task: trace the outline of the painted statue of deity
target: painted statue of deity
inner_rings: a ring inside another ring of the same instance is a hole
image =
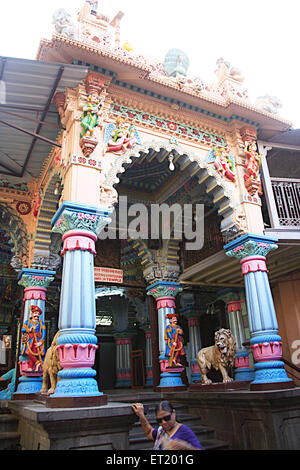
[[[169,367],[182,367],[180,360],[181,356],[185,356],[185,352],[183,344],[183,331],[177,323],[177,314],[170,314],[166,316],[170,321],[169,325],[165,328],[165,337],[166,347],[165,354],[169,359]]]
[[[257,190],[260,194],[262,193],[261,188],[261,182],[259,169],[261,161],[261,155],[257,151],[257,147],[255,142],[245,142],[245,146],[244,150],[246,155],[246,160],[245,165],[246,173],[244,177],[246,189],[248,190],[249,194],[253,195]]]
[[[132,148],[136,144],[140,144],[141,142],[137,130],[132,122],[129,126],[123,117],[118,117],[114,125],[113,123],[107,125],[105,133],[104,141],[106,145],[106,152],[117,153],[125,152],[128,149]]]
[[[235,174],[234,161],[233,157],[229,155],[229,154],[224,147],[214,147],[213,151],[214,151],[215,160],[214,163],[215,167],[220,175],[225,177],[229,179],[230,181],[235,182]]]
[[[81,117],[81,121],[82,131],[79,137],[93,137],[95,128],[99,125],[99,117],[101,113],[102,105],[102,101],[98,93],[93,92],[88,94],[87,104],[83,107],[83,113]]]
[[[44,344],[46,331],[44,323],[40,319],[40,315],[42,314],[42,310],[37,306],[31,304],[30,310],[31,315],[27,321],[25,321],[22,327],[22,342],[21,355],[29,357],[29,363],[27,368],[27,372],[33,371],[37,372],[43,369],[43,358],[45,354],[45,348]]]

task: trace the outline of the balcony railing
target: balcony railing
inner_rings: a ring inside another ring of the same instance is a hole
[[[275,201],[280,226],[300,226],[300,180],[296,180],[281,178],[271,178],[271,183]]]

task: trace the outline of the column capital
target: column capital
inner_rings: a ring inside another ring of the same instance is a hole
[[[92,232],[98,236],[102,231],[106,225],[108,225],[111,221],[110,215],[113,213],[113,209],[89,206],[90,205],[81,205],[66,201],[63,202],[52,219],[53,231],[63,235],[72,230],[83,230]]]
[[[242,300],[233,300],[235,301],[231,301],[227,302],[227,312],[229,313],[238,311],[242,311],[242,307],[241,304]]]
[[[177,294],[183,290],[181,286],[178,283],[174,282],[165,282],[161,281],[163,282],[158,282],[151,285],[146,288],[147,292],[147,296],[148,295],[152,296],[157,300],[161,298],[175,298]]]
[[[199,307],[199,306],[186,306],[180,309],[180,314],[188,319],[193,318],[200,318],[202,314],[204,314],[206,311],[206,307],[204,306]]]
[[[25,288],[36,288],[47,289],[50,284],[54,279],[55,271],[48,271],[23,268],[21,272],[18,277],[18,284]]]
[[[240,260],[251,257],[266,257],[268,253],[277,249],[279,245],[276,245],[277,239],[261,235],[257,235],[248,233],[240,237],[235,240],[224,246],[224,250],[226,251],[226,255],[230,257],[234,257]]]
[[[115,332],[113,335],[114,338],[117,344],[131,344],[132,342],[133,337],[135,336],[135,332],[125,331],[121,332]]]

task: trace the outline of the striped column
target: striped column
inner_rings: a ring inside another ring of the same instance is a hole
[[[201,342],[200,327],[200,315],[206,311],[205,307],[202,308],[196,307],[193,305],[189,305],[181,309],[181,314],[188,319],[189,335],[190,358],[189,362],[191,370],[191,383],[196,383],[201,381],[201,376],[199,368],[197,362],[196,358],[198,353],[202,346]]]
[[[247,350],[243,344],[246,340],[245,335],[244,325],[243,324],[241,299],[227,302],[227,310],[229,318],[230,329],[232,333],[236,340],[237,350],[235,364],[235,368],[234,375],[235,381],[249,381],[253,380],[253,371],[250,367],[249,358],[249,354]]]
[[[167,315],[174,313],[176,313],[175,299],[176,295],[183,289],[176,282],[165,282],[161,281],[148,286],[147,291],[147,295],[150,295],[154,297],[157,303],[158,319],[159,360],[161,373],[159,386],[157,388],[161,390],[174,388],[178,390],[186,388],[182,381],[181,377],[184,367],[173,368],[172,370],[168,370],[169,364],[169,359],[165,354],[166,347],[165,336],[165,330],[169,322]]]
[[[62,369],[58,374],[59,379],[55,392],[51,397],[51,401],[58,399],[62,402],[76,404],[76,400],[69,400],[71,398],[77,398],[77,402],[94,403],[105,403],[103,393],[98,391],[98,385],[95,379],[96,372],[93,368],[97,346],[97,338],[95,334],[96,326],[96,316],[94,270],[95,243],[98,235],[110,220],[108,211],[102,211],[98,208],[93,208],[89,206],[81,206],[73,203],[63,202],[53,219],[53,231],[61,233],[63,241],[63,248],[61,253],[63,257],[63,266],[59,318],[59,329],[58,348],[60,361]]]
[[[281,338],[278,333],[278,325],[272,296],[268,278],[266,262],[266,257],[269,252],[277,248],[276,239],[251,234],[247,234],[230,243],[224,247],[227,255],[239,259],[241,264],[245,285],[247,308],[249,318],[250,336],[250,344],[252,349],[255,362],[255,377],[250,386],[251,390],[263,390],[283,388],[289,388],[295,384],[287,376],[282,359],[282,343]]]
[[[30,318],[30,306],[34,305],[38,307],[42,310],[42,314],[40,316],[40,321],[45,324],[45,305],[47,288],[54,279],[55,271],[39,270],[24,268],[23,269],[19,276],[19,285],[24,286],[24,313],[23,324]],[[24,399],[24,394],[30,396],[30,394],[34,394],[40,392],[42,385],[42,371],[28,371],[28,364],[29,358],[25,355],[19,357],[20,376],[17,389],[13,396],[14,399]]]
[[[145,333],[146,341],[146,386],[153,386],[152,362],[152,351],[151,334],[151,330],[147,330]]]
[[[130,387],[131,385],[131,360],[132,342],[132,338],[125,334],[120,336],[119,335],[115,337],[116,345],[116,381],[115,388]]]

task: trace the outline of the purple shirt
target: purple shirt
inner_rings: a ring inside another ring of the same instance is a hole
[[[181,425],[177,430],[172,436],[173,437],[169,437],[169,439],[179,439],[185,441],[194,447],[201,449],[203,449],[197,437],[190,427],[186,425],[182,424]],[[158,432],[158,430],[162,428],[155,428],[152,432],[152,436],[155,442]]]

